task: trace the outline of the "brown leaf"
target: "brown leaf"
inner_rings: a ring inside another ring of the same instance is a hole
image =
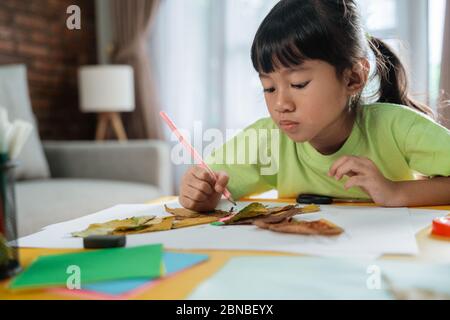
[[[267,208],[267,212],[263,214],[254,217],[242,219],[242,218],[237,221],[233,222],[233,220],[225,222],[228,225],[251,225],[254,221],[260,220],[269,223],[279,223],[286,219],[294,216],[298,214],[308,213],[313,212],[320,211],[320,207],[315,205],[309,205],[301,208],[297,208],[296,205],[287,205],[289,206]]]
[[[263,217],[257,220],[263,221],[262,222],[271,224],[280,223],[287,219],[299,214],[303,213],[301,208],[295,208],[295,207],[285,211],[283,211],[276,214]]]
[[[223,222],[226,224],[238,224],[237,221],[243,221],[239,224],[248,224],[249,219],[251,219],[258,216],[265,215],[269,214],[269,210],[264,205],[260,203],[254,202],[245,207],[229,219]]]
[[[111,235],[122,235],[139,234],[151,232],[162,231],[170,230],[172,228],[175,217],[158,217],[151,221],[153,223],[148,223],[143,225],[139,228],[129,229],[119,227],[112,231]]]
[[[178,218],[195,218],[201,216],[201,214],[197,212],[188,209],[182,208],[170,208],[165,205],[164,205],[166,212],[167,212],[173,215]]]
[[[183,208],[170,208],[165,205],[164,205],[166,212],[167,212],[175,216],[177,220],[180,220],[188,218],[198,218],[207,216],[210,217],[214,217],[221,218],[226,216],[230,214],[229,212],[218,210],[216,210],[208,212],[198,212]]]
[[[139,229],[144,225],[155,219],[155,216],[142,216],[140,217],[133,217],[125,219],[118,220],[114,220],[103,223],[98,223],[89,225],[89,227],[83,231],[77,232],[72,233],[72,236],[77,237],[86,237],[92,235],[106,235],[110,234],[117,228],[130,229],[128,230]]]
[[[314,204],[309,204],[311,205],[307,205],[301,208],[302,209],[302,213],[309,213],[316,212],[320,211],[320,207],[319,206]]]
[[[266,217],[262,217],[261,220],[262,221],[266,223],[278,223],[282,222],[286,219],[292,218],[294,216],[300,214],[310,213],[320,211],[320,207],[316,205],[307,205],[307,206],[300,208],[295,207],[297,206],[290,206],[284,207],[284,209],[288,208],[288,210],[275,213]]]
[[[275,212],[272,214],[267,214],[245,219],[242,219],[236,222],[228,223],[228,225],[250,225],[254,222],[258,220],[266,221],[275,221],[274,223],[280,222],[286,218],[286,216],[290,216],[297,214],[298,213],[292,213],[292,215],[288,214],[288,215],[286,213],[291,211],[292,210],[298,210],[296,209],[291,209],[296,207],[294,206],[287,206],[285,207],[280,207],[270,208],[269,207],[268,212]]]
[[[300,234],[305,235],[325,235],[327,236],[338,235],[345,231],[338,226],[327,220],[323,219],[318,220],[314,221],[298,221],[291,219],[290,220],[286,220],[280,223],[273,224],[265,222],[260,220],[253,223],[260,228],[266,229],[277,232],[288,233]]]
[[[273,215],[275,215],[294,208],[297,206],[295,205],[286,205],[288,206],[280,207],[276,207],[268,208],[268,214]]]
[[[154,217],[154,216],[150,219],[140,219],[138,223],[139,224],[134,225],[120,224],[113,230],[115,231],[129,231],[143,229],[150,225],[153,225],[161,223],[163,219],[163,217]]]
[[[193,226],[198,225],[207,224],[218,221],[219,219],[218,217],[210,216],[201,216],[203,217],[193,218],[185,218],[181,220],[175,220],[173,224],[172,228],[175,229]]]

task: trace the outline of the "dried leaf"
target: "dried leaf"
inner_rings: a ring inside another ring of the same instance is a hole
[[[277,212],[279,213],[271,215],[263,217],[257,220],[263,221],[262,222],[271,224],[280,223],[287,219],[299,214],[303,213],[302,209],[293,207],[294,208],[289,209],[285,211]]]
[[[161,218],[156,218],[155,216],[151,216],[149,219],[141,218],[134,218],[136,223],[135,225],[120,224],[113,230],[118,231],[134,230],[141,229],[149,225],[157,224],[161,222]]]
[[[160,231],[166,231],[172,229],[175,218],[171,216],[169,217],[160,217],[156,218],[148,223],[145,224],[138,228],[131,229],[121,228],[117,228],[111,233],[114,235],[120,235],[139,234]]]
[[[269,223],[280,223],[287,219],[291,218],[296,215],[301,214],[310,213],[320,211],[320,207],[316,205],[307,205],[307,206],[300,208],[298,208],[294,206],[289,206],[283,208],[285,209],[289,209],[286,211],[284,210],[268,216],[260,218],[262,222]]]
[[[177,219],[182,218],[195,218],[201,216],[201,214],[197,212],[188,209],[182,208],[170,208],[165,205],[164,204],[165,210],[165,211],[175,216]]]
[[[166,212],[167,212],[175,216],[177,220],[181,220],[187,218],[197,218],[207,216],[211,216],[221,218],[226,216],[230,214],[229,212],[219,210],[215,210],[210,212],[204,212],[202,213],[183,208],[170,208],[165,205],[164,205]]]
[[[288,233],[300,234],[305,235],[323,235],[330,236],[337,235],[341,234],[344,230],[338,226],[327,220],[322,219],[315,221],[298,221],[291,219],[290,220],[286,220],[280,223],[273,224],[264,222],[260,220],[254,222],[254,226],[255,225],[261,228],[266,229],[277,232]]]
[[[86,230],[71,233],[72,236],[74,237],[78,237],[83,238],[94,235],[109,235],[114,229],[115,228],[111,228],[93,227],[89,226]]]
[[[201,216],[203,217],[193,218],[187,218],[180,220],[175,220],[173,224],[173,229],[175,229],[193,226],[197,225],[208,224],[213,222],[217,222],[219,218],[218,217],[210,216]]]
[[[287,205],[289,206],[280,207],[276,207],[268,208],[268,214],[273,215],[279,214],[283,212],[287,211],[291,209],[296,208],[296,205]]]
[[[148,216],[136,217],[120,220],[114,220],[104,223],[90,225],[85,231],[71,233],[75,237],[86,237],[92,235],[117,235],[136,234],[174,229],[218,222],[219,219],[229,216],[231,212],[216,210],[204,213],[197,212],[183,208],[170,208],[165,205],[165,210],[173,216],[167,217],[162,217]],[[263,204],[254,202],[247,206],[224,223],[233,225],[240,224],[251,224],[262,218],[264,222],[273,224],[282,222],[291,217],[299,213],[312,212],[320,210],[318,206],[312,205],[301,208],[291,205],[283,207],[266,208]]]
[[[141,228],[155,219],[155,216],[142,216],[140,217],[133,217],[125,219],[119,220],[115,220],[109,221],[104,223],[92,224],[85,230],[80,232],[76,232],[72,233],[72,236],[77,237],[86,237],[92,235],[105,235],[112,234],[113,231],[118,228],[130,230],[139,229]]]
[[[129,228],[136,227],[142,225],[155,218],[155,216],[142,216],[140,217],[133,217],[125,219],[118,220],[114,220],[104,223],[96,224],[92,224],[90,227],[94,228],[99,227],[108,228],[112,228],[114,229],[118,227],[131,227]]]
[[[226,224],[233,224],[241,220],[252,218],[263,215],[265,215],[269,214],[269,210],[263,204],[255,202],[250,204],[241,210],[236,214],[229,219],[223,222]]]
[[[306,206],[302,208],[297,208],[296,205],[287,205],[289,206],[266,208],[267,212],[263,214],[250,218],[242,218],[235,222],[225,221],[226,225],[250,225],[257,220],[261,220],[268,223],[277,223],[281,222],[286,219],[299,214],[310,212],[320,211],[320,207],[314,205],[312,206]]]
[[[311,205],[307,205],[301,208],[302,209],[302,213],[311,213],[320,211],[320,207],[319,206],[314,204],[309,204]]]

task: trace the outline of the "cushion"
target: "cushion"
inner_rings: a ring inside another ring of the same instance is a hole
[[[119,204],[144,203],[161,196],[160,190],[153,186],[145,184],[105,180],[77,179],[47,179],[39,180],[23,181],[16,183],[16,191],[17,213],[18,233],[20,237],[34,233],[49,225],[81,217]]]
[[[42,145],[38,133],[37,123],[32,112],[27,82],[26,67],[23,65],[8,65],[6,66],[0,66],[0,106],[5,107],[8,112],[9,121],[12,122],[17,119],[27,121],[33,125],[33,131],[25,144],[18,159],[19,165],[15,170],[16,178],[20,180],[25,179],[47,178],[50,176],[48,164],[44,154]]]

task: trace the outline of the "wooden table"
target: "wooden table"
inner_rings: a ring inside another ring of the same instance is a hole
[[[131,298],[135,299],[184,299],[202,282],[219,270],[230,258],[242,256],[300,256],[296,254],[256,251],[220,250],[168,250],[172,252],[183,252],[209,254],[209,260],[201,264],[191,268],[181,273],[163,280],[153,287]],[[387,255],[382,257],[382,259],[391,259],[411,261],[450,262],[450,241],[430,236],[430,229],[429,227],[417,232],[416,237],[418,242],[419,252],[418,256],[399,256]],[[78,299],[75,297],[52,292],[48,290],[39,290],[19,292],[11,292],[6,288],[7,280],[0,283],[0,299],[55,299],[59,300]],[[22,266],[27,266],[34,260],[41,255],[45,255],[61,253],[78,252],[83,250],[63,249],[38,249],[24,248],[19,251]],[[294,199],[259,199],[256,201],[287,202],[295,202]],[[426,209],[448,210],[450,215],[450,206],[437,206],[433,207],[420,207]],[[177,197],[164,197],[151,202],[153,204],[175,199]],[[341,205],[375,206],[366,202],[365,204],[336,204]]]

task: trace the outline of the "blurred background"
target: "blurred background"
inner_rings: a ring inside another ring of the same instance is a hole
[[[40,141],[44,141],[45,157],[49,161],[49,152],[45,143],[50,140],[65,143],[77,141],[94,142],[95,138],[111,143],[118,139],[125,145],[132,146],[138,141],[151,142],[160,141],[169,146],[174,144],[169,131],[159,119],[158,111],[165,110],[180,128],[192,133],[195,121],[201,121],[203,128],[234,129],[241,129],[259,118],[268,116],[259,79],[252,67],[250,57],[250,47],[259,24],[277,1],[273,0],[60,0],[1,0],[0,5],[0,69],[13,65],[25,66],[27,90],[20,93],[14,87],[7,89],[9,73],[4,74],[1,104],[12,104],[20,95],[28,97]],[[391,44],[408,66],[411,90],[415,98],[431,106],[440,116],[439,120],[450,128],[450,112],[439,109],[440,101],[449,97],[450,88],[450,6],[447,0],[358,0],[367,31]],[[124,171],[122,176],[104,174],[101,178],[113,178],[126,181],[126,174],[138,176],[148,169],[136,158],[143,157],[160,173],[149,179],[161,188],[159,194],[176,194],[180,177],[186,166],[174,166],[167,155],[159,156],[158,161],[151,159],[159,153],[141,155],[128,150],[121,156],[128,159],[134,173],[110,164],[112,171]],[[79,74],[81,66],[100,65],[106,67],[118,64],[132,67],[118,74],[112,69],[98,69],[100,73]],[[123,103],[104,109],[98,107],[114,92]],[[49,162],[49,172],[44,178],[57,178],[60,167]],[[128,89],[107,87],[114,81],[126,81]],[[100,161],[98,156],[86,160],[83,168]],[[97,170],[93,170],[78,176],[90,179]],[[113,129],[99,128],[105,125],[111,119]],[[78,15],[79,28],[72,26]],[[56,156],[62,163],[69,161],[61,156]]]
[[[254,72],[249,56],[250,48],[257,29],[263,18],[278,1],[272,0],[228,0],[224,1],[204,0],[166,0],[161,3],[155,25],[149,36],[149,49],[155,69],[154,76],[158,84],[161,106],[176,117],[177,122],[189,127],[193,120],[199,119],[211,126],[219,128],[241,128],[253,122],[256,118],[267,116],[258,75]],[[440,77],[445,9],[446,0],[359,0],[360,5],[367,31],[371,34],[386,40],[402,57],[410,69],[411,90],[416,98],[436,108],[440,82]],[[195,109],[195,113],[181,116],[182,112]],[[173,95],[174,90],[181,94]]]

